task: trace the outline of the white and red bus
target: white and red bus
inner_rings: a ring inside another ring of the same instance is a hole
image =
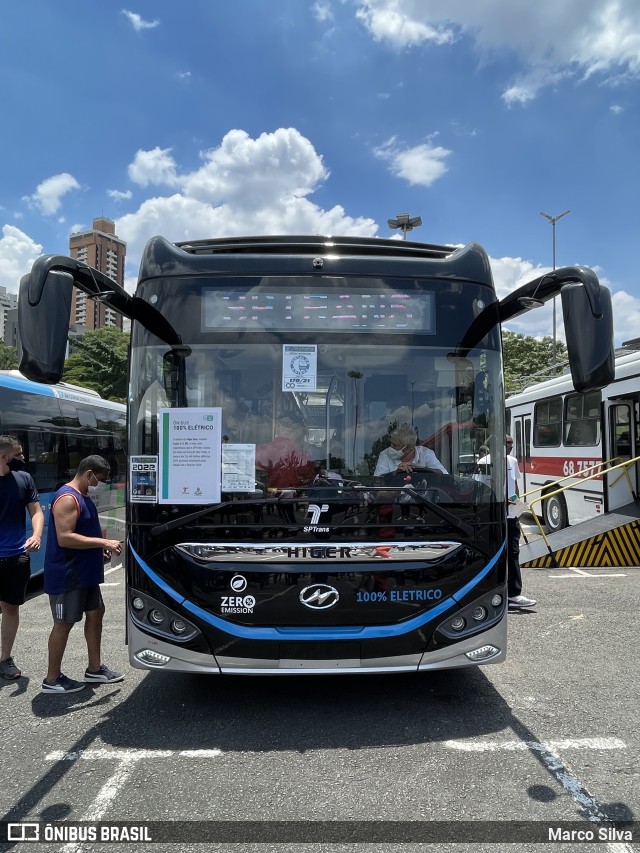
[[[601,390],[576,393],[568,373],[532,386],[506,400],[508,428],[514,439],[514,453],[518,458],[522,474],[520,494],[529,493],[525,499],[530,503],[539,496],[531,490],[542,489],[541,496],[555,488],[571,484],[572,488],[543,500],[534,504],[533,508],[552,532],[622,506],[634,499],[622,468],[597,479],[585,479],[595,472],[594,465],[606,460],[628,461],[640,454],[640,352],[623,349],[616,352],[614,381]],[[629,467],[629,475],[634,493],[637,494],[638,464]]]

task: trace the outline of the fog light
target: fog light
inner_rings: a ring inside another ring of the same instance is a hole
[[[161,667],[168,663],[171,659],[170,657],[148,649],[145,649],[135,655],[136,659],[145,664],[151,666]]]
[[[492,645],[486,645],[465,654],[471,661],[476,662],[486,660],[493,657],[498,654],[499,654],[500,650]]]
[[[499,607],[502,603],[503,599],[501,595],[497,594],[492,597],[491,601],[491,605],[495,608]]]
[[[142,611],[144,608],[144,604],[143,600],[139,597],[137,597],[137,596],[133,598],[131,603],[133,608],[137,611]]]
[[[473,609],[472,616],[473,620],[478,622],[482,621],[486,618],[487,614],[487,610],[482,606],[478,606]]]
[[[152,623],[156,625],[160,625],[164,620],[164,613],[158,609],[152,609],[149,614],[149,619]]]
[[[179,619],[174,619],[171,623],[171,629],[175,634],[180,635],[184,633],[187,629],[187,626],[185,622]]]
[[[452,630],[459,631],[463,630],[466,625],[466,622],[464,618],[460,616],[457,616],[452,619],[450,623]]]

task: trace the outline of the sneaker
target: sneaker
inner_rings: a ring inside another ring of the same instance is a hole
[[[61,673],[52,685],[43,679],[41,691],[45,693],[70,693],[79,691],[85,688],[85,684],[82,682],[76,681]]]
[[[15,665],[13,658],[11,656],[0,662],[0,676],[7,680],[14,680],[20,678],[22,674],[21,670]]]
[[[533,607],[537,604],[536,600],[531,599],[521,594],[517,596],[508,599],[508,609],[525,609]]]
[[[124,680],[124,675],[110,670],[104,663],[97,671],[86,670],[84,678],[86,683],[115,683]]]

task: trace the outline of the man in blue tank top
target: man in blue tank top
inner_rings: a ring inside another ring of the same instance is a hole
[[[0,439],[0,606],[2,610],[1,629],[0,676],[7,680],[19,679],[22,673],[11,655],[19,624],[19,607],[24,603],[27,585],[30,575],[30,553],[39,551],[44,525],[44,515],[40,505],[36,486],[30,474],[13,464],[22,454],[22,448],[18,441],[11,436],[2,435]],[[27,538],[25,509],[30,513],[32,525],[32,535]]]
[[[48,644],[48,673],[42,684],[42,693],[68,693],[82,690],[86,683],[113,683],[123,680],[124,675],[111,671],[101,660],[101,644],[104,607],[99,585],[104,581],[104,560],[114,553],[121,554],[121,542],[103,538],[97,508],[91,496],[101,490],[110,473],[109,464],[102,456],[92,455],[80,461],[74,479],[57,491],[52,502],[44,570],[44,590],[48,593],[54,621]],[[85,617],[85,636],[88,654],[88,663],[83,682],[73,680],[61,672],[61,665],[69,634],[74,624],[81,621]]]

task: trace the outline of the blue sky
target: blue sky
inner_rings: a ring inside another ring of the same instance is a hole
[[[593,267],[613,292],[616,343],[640,335],[640,284],[637,279],[640,124],[640,4],[635,0],[418,0],[205,0],[85,3],[74,0],[25,0],[0,5],[0,283],[12,292],[38,253],[67,253],[69,232],[87,229],[97,215],[115,219],[118,234],[128,242],[128,286],[133,285],[142,246],[156,232],[175,241],[236,234],[309,233],[391,236],[385,220],[401,212],[422,216],[424,225],[411,236],[428,242],[461,244],[478,240],[489,253],[499,296],[552,267],[552,226],[539,214],[572,211],[556,224],[556,265],[582,264]],[[528,313],[510,328],[534,335],[551,334],[551,308]]]

